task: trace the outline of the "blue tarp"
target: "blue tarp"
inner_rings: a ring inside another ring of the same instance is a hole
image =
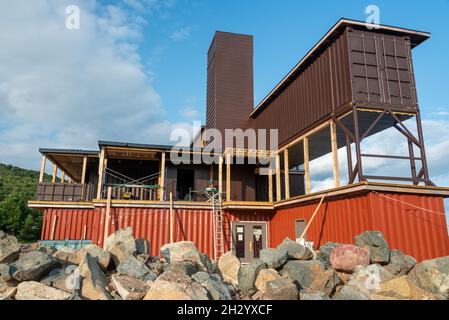
[[[87,245],[92,244],[92,240],[40,240],[42,241],[38,241],[38,245],[40,246],[55,247],[53,248],[59,249],[62,247],[66,246],[71,247],[75,249],[79,249]]]

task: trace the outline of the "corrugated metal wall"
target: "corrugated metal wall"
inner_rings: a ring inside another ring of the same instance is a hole
[[[387,240],[392,248],[400,249],[419,260],[427,259],[449,255],[449,241],[442,197],[432,196],[371,193],[324,202],[315,219],[307,233],[306,237],[318,247],[329,241],[345,243],[354,243],[354,236],[368,230],[379,230],[383,232]],[[299,204],[291,207],[278,210],[270,225],[271,233],[271,245],[276,246],[287,236],[295,239],[295,220],[300,219],[310,220],[318,203]]]
[[[330,116],[333,111],[345,105],[352,100],[349,61],[347,39],[347,32],[344,32],[306,68],[299,73],[296,77],[254,120],[255,129],[279,129],[279,143],[283,144],[314,124]]]
[[[449,255],[449,240],[442,196],[436,196],[384,193],[370,193],[361,195],[354,195],[343,198],[325,201],[305,237],[318,247],[329,241],[344,243],[353,243],[356,235],[368,230],[379,230],[383,232],[392,249],[400,249],[419,260]],[[103,246],[105,207],[97,207],[93,209],[75,209],[49,208],[45,210],[41,240],[69,240],[82,239],[86,227],[86,238],[99,245]],[[295,239],[295,220],[304,219],[308,222],[317,206],[317,202],[292,205],[286,208],[280,208],[276,212],[269,210],[227,210],[224,215],[225,252],[231,249],[231,221],[267,221],[270,247],[275,247],[287,237]],[[113,207],[111,211],[109,233],[128,226],[133,227],[135,238],[142,237],[150,241],[151,253],[158,256],[161,245],[169,242],[170,215],[169,209]],[[212,215],[209,209],[174,209],[175,220],[174,227],[175,241],[189,240],[195,242],[201,251],[213,257],[213,248]],[[57,216],[55,227],[52,226]]]

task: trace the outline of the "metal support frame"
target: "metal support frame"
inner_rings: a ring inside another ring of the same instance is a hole
[[[341,129],[345,135],[347,151],[348,172],[349,178],[348,184],[353,184],[357,178],[359,182],[370,180],[409,181],[416,185],[423,183],[429,186],[434,185],[430,179],[429,174],[426,157],[421,119],[419,112],[413,114],[416,119],[418,137],[414,136],[404,123],[398,117],[395,112],[387,108],[381,109],[371,110],[379,113],[375,120],[371,123],[365,132],[360,132],[359,119],[358,115],[362,110],[354,105],[351,112],[353,117],[354,132],[351,132],[340,120],[349,114],[346,114],[340,117],[333,116],[333,120],[337,126]],[[372,131],[379,122],[384,116],[391,116],[395,122],[394,128],[407,138],[409,156],[384,155],[376,154],[366,154],[361,152],[361,143]],[[410,160],[410,165],[411,177],[377,176],[371,175],[367,175],[363,173],[362,159],[367,157],[372,158],[378,158],[404,160]],[[354,144],[356,155],[355,154],[356,161],[353,167],[353,162],[351,144]],[[417,160],[422,163],[422,169],[417,173],[416,164]],[[414,146],[418,147],[420,151],[420,156],[415,157]]]

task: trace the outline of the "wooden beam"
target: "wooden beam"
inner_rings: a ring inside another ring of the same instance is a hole
[[[307,137],[323,129],[328,126],[331,121],[332,120],[328,120],[326,121],[320,125],[312,129],[301,136],[297,138],[283,147],[278,150],[279,153],[285,150],[286,149],[291,147],[297,144]]]
[[[62,170],[61,175],[61,177],[60,182],[63,183],[65,182],[65,171]]]
[[[45,172],[46,160],[47,159],[45,155],[43,155],[41,163],[41,166],[39,178],[39,182],[43,182]]]
[[[280,161],[280,157],[278,154],[276,157],[276,197],[278,202],[282,200],[281,193],[281,180]]]
[[[303,142],[304,161],[305,179],[305,190],[306,194],[309,194],[311,192],[310,177],[310,173],[309,154],[309,149],[308,145],[309,139],[306,137]]]
[[[224,160],[222,156],[220,156],[219,159],[218,177],[218,189],[221,196],[223,192],[223,160]]]
[[[160,171],[160,181],[159,186],[160,184],[159,195],[159,200],[162,201],[164,200],[165,182],[165,171],[166,153],[164,152],[163,151],[161,156]]]
[[[52,183],[56,183],[57,169],[57,165],[55,164],[54,163],[53,168]]]
[[[231,201],[231,153],[229,152],[227,153],[226,154],[226,201]]]
[[[304,239],[305,235],[315,218],[321,206],[326,195],[325,193],[321,198],[321,199],[311,218],[306,227],[301,235],[299,239]]]
[[[101,199],[102,195],[102,186],[103,182],[104,166],[105,154],[105,150],[102,148],[100,152],[99,164],[98,175],[97,195],[96,199],[97,198],[98,200]]]
[[[288,149],[287,147],[284,151],[284,175],[285,193],[285,198],[287,201],[290,197],[290,193],[289,176],[289,158]]]
[[[269,172],[268,179],[268,192],[269,202],[271,202],[272,203],[274,199],[273,198],[273,173],[271,168],[269,168],[268,171]]]
[[[105,216],[105,224],[104,228],[103,245],[103,249],[106,249],[106,240],[109,234],[110,214],[111,205],[112,197],[112,187],[108,187],[107,190],[107,198]]]
[[[331,140],[332,150],[333,166],[334,186],[339,188],[341,184],[339,172],[339,165],[338,152],[337,133],[336,124],[332,121],[331,120],[330,126]]]
[[[169,195],[170,207],[170,243],[174,243],[174,218],[173,201],[173,195],[171,191]]]
[[[87,165],[87,158],[88,160],[87,156],[84,156],[83,161],[82,174],[81,179],[81,183],[84,184],[85,184],[86,173]]]

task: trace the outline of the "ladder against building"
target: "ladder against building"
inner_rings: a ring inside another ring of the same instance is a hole
[[[215,188],[207,188],[205,193],[208,199],[212,206],[212,217],[213,229],[214,251],[214,259],[217,261],[219,257],[221,257],[224,253],[224,242],[223,221],[222,200],[222,196],[220,192]]]

